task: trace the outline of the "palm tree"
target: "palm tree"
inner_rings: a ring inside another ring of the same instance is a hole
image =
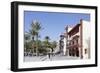
[[[39,35],[39,31],[41,30],[41,26],[39,22],[37,21],[33,21],[31,25],[31,30],[30,28],[29,33],[36,39],[38,39]]]
[[[34,38],[37,42],[38,41],[39,33],[40,29],[41,31],[41,26],[39,22],[37,21],[33,21],[31,25],[31,29],[29,31],[30,33]],[[36,43],[36,50],[38,56],[38,43]]]
[[[50,40],[49,36],[46,36],[44,42],[43,40],[43,45],[48,52],[49,52],[50,48],[49,50],[50,47],[50,43],[49,40]]]
[[[45,42],[46,42],[48,49],[50,45],[49,39],[50,41],[50,37],[48,36],[45,37]]]
[[[50,39],[49,36],[46,36],[45,39],[48,43]]]

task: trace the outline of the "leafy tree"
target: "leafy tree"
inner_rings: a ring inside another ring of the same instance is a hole
[[[57,46],[57,42],[55,41],[54,41],[52,42],[51,43],[51,47],[50,45],[52,52],[52,54],[54,50]]]
[[[30,37],[28,33],[25,33],[24,36],[24,48],[25,46],[24,50],[27,51],[28,51],[29,47],[29,44],[28,43],[30,39]]]
[[[32,44],[33,46],[33,41],[28,41],[30,42],[25,42],[24,45],[26,49],[26,50],[24,51],[29,52],[31,51],[32,53],[33,48]]]

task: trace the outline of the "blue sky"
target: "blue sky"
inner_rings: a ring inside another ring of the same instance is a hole
[[[43,40],[45,36],[49,36],[51,40],[53,40],[54,42],[54,40],[58,41],[59,39],[60,34],[65,32],[65,26],[70,25],[75,25],[79,23],[80,19],[81,19],[85,20],[90,21],[90,14],[76,13],[65,13],[51,12],[40,12],[28,11],[24,11],[24,32],[28,31],[30,28],[30,26],[33,20],[38,20],[40,22],[43,29],[40,30],[40,34],[38,35],[40,35],[40,39]]]

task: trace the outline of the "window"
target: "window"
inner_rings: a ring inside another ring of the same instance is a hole
[[[76,41],[77,45],[78,43],[78,38]]]
[[[73,46],[74,45],[74,41],[72,41]]]

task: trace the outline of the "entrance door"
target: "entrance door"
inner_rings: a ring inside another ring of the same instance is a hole
[[[76,48],[76,56],[79,57],[79,50],[80,49]]]

